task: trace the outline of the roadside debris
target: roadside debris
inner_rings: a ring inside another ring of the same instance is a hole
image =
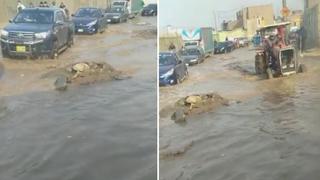
[[[216,108],[220,107],[221,106],[228,106],[230,102],[219,95],[215,93],[210,93],[208,94],[200,94],[192,95],[182,98],[176,102],[175,106],[175,110],[171,117],[171,119],[175,121],[177,123],[185,122],[187,117],[195,114],[199,114],[212,111]]]
[[[106,63],[88,62],[80,62],[78,63],[72,64],[67,66],[63,68],[59,68],[42,76],[44,78],[48,78],[52,77],[55,78],[54,86],[56,90],[63,91],[61,90],[66,90],[69,84],[78,85],[89,84],[101,81],[120,80],[130,78],[121,72],[116,70],[110,65]]]

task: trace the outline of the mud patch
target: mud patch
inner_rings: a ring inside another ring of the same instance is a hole
[[[133,37],[147,39],[155,39],[157,36],[157,29],[145,29],[147,30],[142,30],[134,31]]]
[[[192,95],[182,98],[176,102],[174,108],[175,110],[171,117],[171,119],[175,121],[177,123],[185,122],[187,117],[198,114],[201,114],[207,112],[211,112],[215,110],[217,108],[223,106],[228,106],[230,102],[226,99],[215,93],[210,93],[208,94],[198,94]]]
[[[233,62],[235,63],[231,63],[224,66],[231,70],[239,71],[241,74],[246,75],[254,75],[256,74],[252,66],[242,64],[238,62]]]
[[[77,63],[69,65],[65,67],[56,69],[48,73],[44,74],[41,78],[45,79],[48,78],[56,78],[54,85],[57,90],[66,90],[68,85],[86,85],[94,83],[103,81],[120,80],[131,78],[124,73],[115,69],[110,65],[106,63],[88,62],[80,62],[82,63]]]
[[[183,155],[192,147],[194,143],[193,141],[188,141],[190,142],[186,142],[183,144],[177,145],[168,145],[164,148],[161,149],[160,156],[161,159],[170,159],[178,157]]]

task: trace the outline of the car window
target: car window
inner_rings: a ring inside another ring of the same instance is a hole
[[[116,7],[112,8],[110,12],[113,13],[120,13],[124,12],[124,9],[121,7]]]
[[[53,21],[54,17],[53,12],[49,11],[35,10],[24,10],[17,15],[13,21],[15,23],[31,23],[48,24],[53,23]]]
[[[160,66],[171,65],[176,64],[177,60],[177,58],[176,60],[177,56],[172,54],[161,54],[160,52],[159,59],[159,64]]]
[[[56,18],[55,22],[64,22],[65,20],[64,13],[60,11],[59,10],[56,14]]]
[[[80,9],[76,12],[75,17],[97,17],[101,16],[101,13],[100,15],[99,10],[92,8],[84,8]]]

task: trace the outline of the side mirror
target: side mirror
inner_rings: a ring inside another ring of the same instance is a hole
[[[72,14],[70,15],[73,17],[76,15]]]
[[[177,63],[178,64],[182,64],[182,60],[178,60]]]
[[[12,23],[14,21],[11,19],[9,19],[9,23]]]
[[[102,13],[101,17],[105,17],[104,13],[103,15]]]

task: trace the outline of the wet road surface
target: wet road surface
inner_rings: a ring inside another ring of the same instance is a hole
[[[319,57],[306,57],[300,60],[308,66],[308,73],[269,80],[264,80],[254,75],[254,52],[247,49],[238,49],[230,54],[224,55],[218,55],[208,59],[203,64],[189,68],[190,78],[178,86],[160,88],[160,158],[160,179],[184,179],[247,180],[251,179],[268,180],[280,180],[287,179],[294,180],[305,179],[316,180],[320,175],[319,171],[320,147],[319,139],[320,135],[319,111],[320,107],[320,64]],[[216,92],[226,98],[231,100],[231,106],[219,108],[214,112],[209,112],[189,118],[186,124],[175,124],[170,119],[172,103],[179,98],[190,94]]]
[[[105,33],[91,36],[82,35],[76,37],[74,46],[62,54],[57,61],[47,60],[17,60],[1,59],[4,68],[4,72],[0,80],[0,143],[0,179],[13,180],[36,180],[51,179],[72,180],[139,179],[156,179],[157,170],[156,165],[156,76],[156,34],[141,35],[141,32],[155,31],[156,27],[156,18],[141,18],[125,24],[111,25]],[[132,78],[126,80],[110,82],[100,82],[95,84],[72,87],[64,92],[54,91],[52,80],[46,80],[39,78],[44,74],[58,67],[80,61],[97,61],[107,62],[117,69],[130,74]],[[135,23],[140,21],[149,23],[143,26]]]

